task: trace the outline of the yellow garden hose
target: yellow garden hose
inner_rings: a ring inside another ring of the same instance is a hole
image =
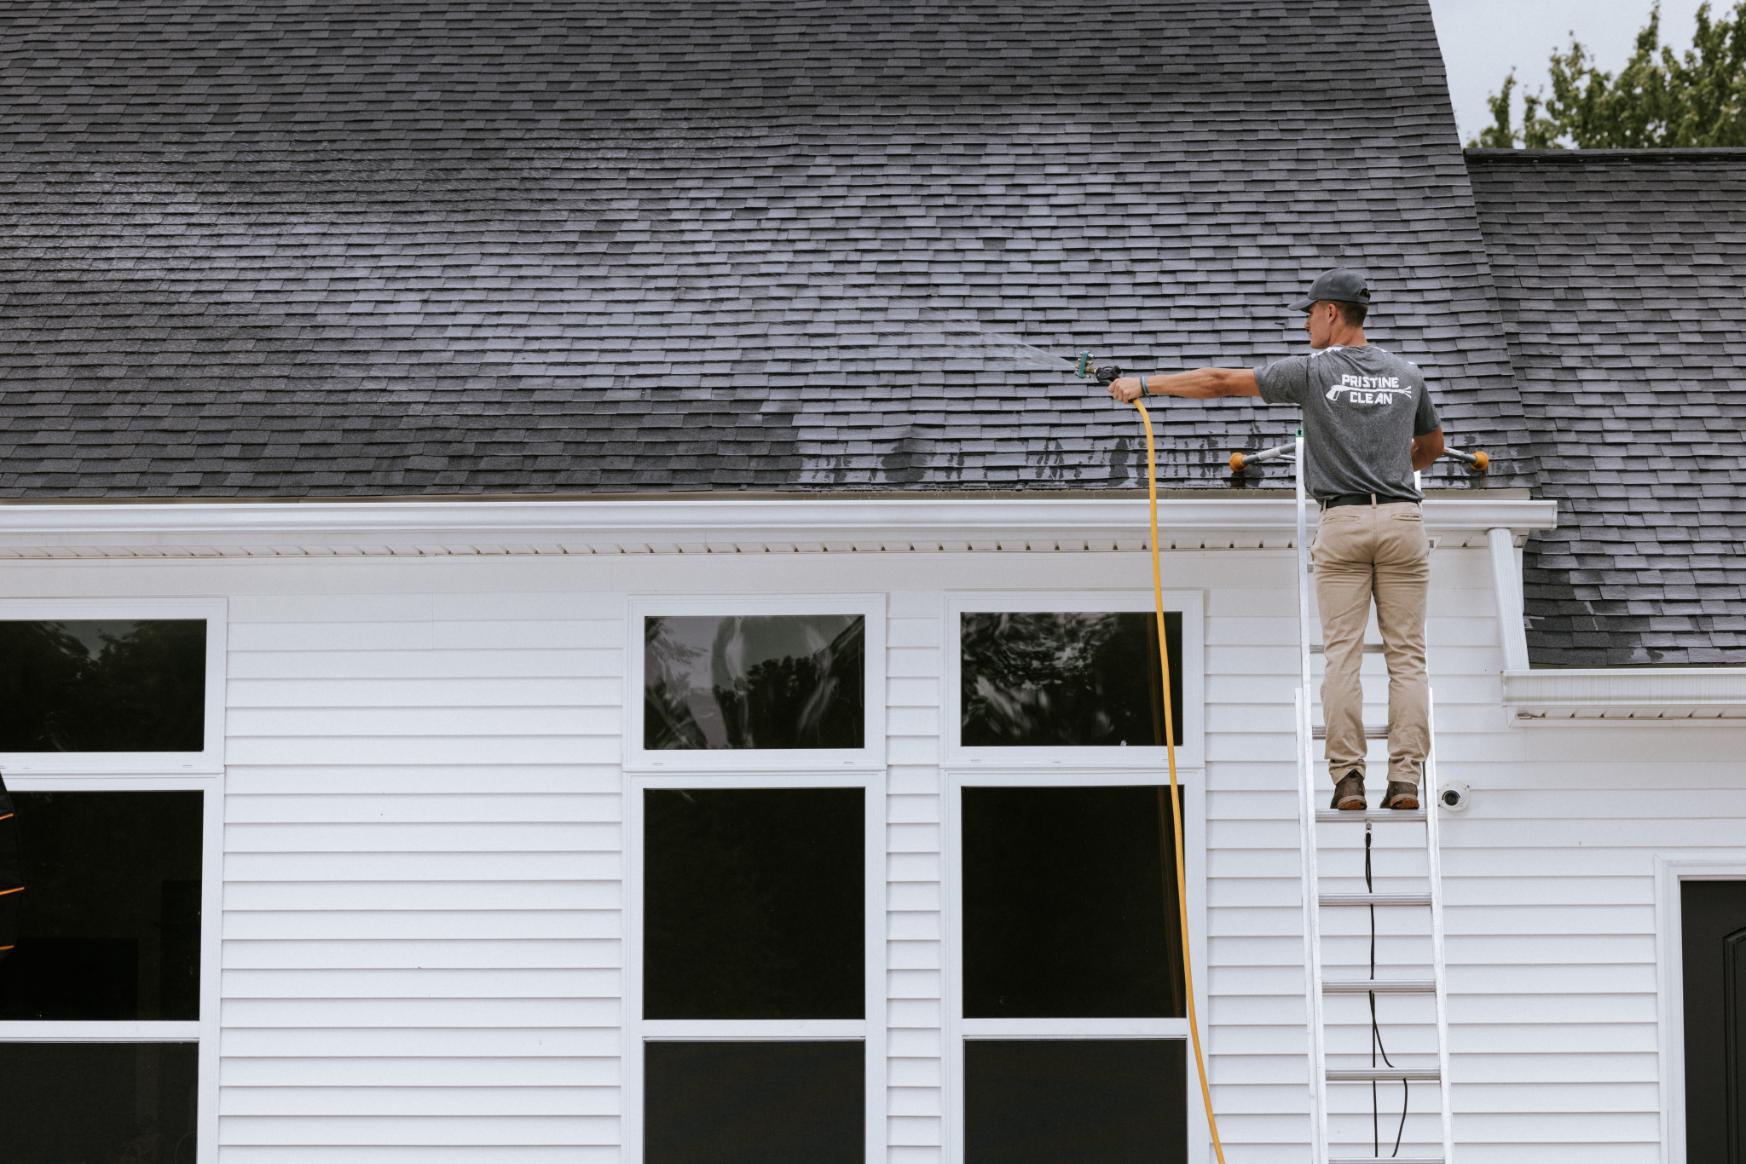
[[[1156,454],[1153,430],[1148,412],[1140,399],[1132,401],[1144,425],[1147,451],[1147,478],[1157,639],[1161,668],[1167,756],[1173,811],[1174,852],[1177,875],[1182,964],[1185,981],[1186,1010],[1203,1102],[1213,1145],[1219,1164],[1226,1163],[1211,1099],[1207,1072],[1197,1020],[1190,950],[1182,808],[1175,756],[1175,730],[1171,697],[1171,670],[1168,656],[1163,596],[1156,474]]]

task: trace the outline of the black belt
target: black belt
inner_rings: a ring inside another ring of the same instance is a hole
[[[1326,509],[1354,505],[1375,505],[1405,503],[1416,503],[1416,499],[1366,493],[1344,494],[1318,499],[1321,509]]]

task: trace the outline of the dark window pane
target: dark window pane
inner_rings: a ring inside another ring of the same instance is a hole
[[[0,1121],[0,1157],[12,1164],[191,1164],[196,1160],[197,1050],[193,1043],[143,1044],[0,1044],[0,1080],[4,1081],[4,1117]]]
[[[18,922],[21,911],[23,878],[17,835],[17,825],[13,803],[8,794],[3,780],[0,780],[0,963],[4,963],[12,951],[17,938]]]
[[[747,749],[846,749],[864,747],[864,618],[858,615],[649,617],[645,622],[645,748],[652,750]]]
[[[1108,613],[964,613],[961,618],[961,743],[966,746],[1163,746],[1166,738],[1155,616],[1149,612]],[[1171,672],[1171,706],[1178,745],[1184,735],[1180,613],[1166,613],[1166,626]]]
[[[204,746],[206,623],[202,620],[88,621],[0,621],[0,752],[199,752]]]
[[[648,790],[645,794],[645,1016],[651,1019],[858,1019],[864,1017],[864,792],[858,788],[730,791]]]
[[[0,1020],[191,1020],[198,1019],[202,864],[202,793],[195,791],[15,793],[23,861],[22,915],[16,950],[0,967]]]
[[[865,1159],[865,1052],[863,1044],[834,1042],[677,1043],[656,1042],[645,1045],[645,1164],[858,1164]]]
[[[1089,787],[1085,788],[964,788],[962,801],[963,872],[964,1013],[971,1018],[1181,1017],[1185,1012],[1180,963],[1179,920],[1168,787]]]
[[[1065,1161],[1094,1161],[1098,1164],[1168,1164],[1187,1160],[1185,1051],[1182,1041],[1144,1040],[1041,1040],[1037,1041],[971,1041],[966,1043],[966,1164],[1061,1164]]]
[[[1694,1164],[1738,1164],[1746,1159],[1746,882],[1685,880],[1680,883],[1686,1110],[1686,1158]]]

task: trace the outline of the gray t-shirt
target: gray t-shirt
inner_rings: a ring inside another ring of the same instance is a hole
[[[1343,494],[1375,494],[1380,497],[1414,501],[1422,499],[1414,484],[1410,448],[1412,438],[1434,431],[1441,425],[1419,367],[1374,345],[1354,347],[1333,346],[1266,365],[1256,371],[1261,397],[1269,403],[1291,403],[1302,407],[1307,455],[1307,490],[1320,500]]]

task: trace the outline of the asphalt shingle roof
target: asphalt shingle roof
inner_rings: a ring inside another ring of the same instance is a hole
[[[1131,487],[1138,480],[1137,424],[1053,359],[1083,348],[1141,370],[1255,362],[1302,349],[1298,320],[1284,306],[1318,270],[1341,261],[1366,265],[1379,294],[1371,337],[1427,368],[1454,443],[1494,453],[1493,485],[1528,485],[1534,471],[1425,0],[534,0],[509,6],[465,0],[153,0],[12,0],[0,10],[0,498],[282,498],[696,490],[1058,489]],[[1220,401],[1161,408],[1166,485],[1224,488],[1226,454],[1287,437],[1292,411]]]
[[[1540,441],[1540,493],[1559,501],[1560,527],[1530,540],[1524,565],[1530,653],[1535,664],[1564,666],[1746,664],[1746,164],[1746,150],[1702,152],[1548,154],[1474,151],[1468,159],[1526,411]]]
[[[1072,376],[1065,359],[1083,347],[1135,370],[1250,364],[1303,349],[1291,301],[1315,272],[1340,262],[1366,266],[1378,294],[1370,337],[1426,367],[1453,443],[1493,454],[1492,476],[1477,483],[1446,462],[1433,486],[1538,488],[1560,500],[1565,526],[1528,547],[1529,644],[1536,664],[1746,663],[1739,388],[1746,361],[1746,163],[1722,156],[1461,156],[1426,0],[529,0],[512,6],[472,0],[152,0],[11,0],[0,22],[0,499],[284,498],[734,491],[1113,489],[1137,485],[1141,460],[1133,417]],[[1287,438],[1294,412],[1225,401],[1158,405],[1165,485],[1227,489],[1226,455]]]

